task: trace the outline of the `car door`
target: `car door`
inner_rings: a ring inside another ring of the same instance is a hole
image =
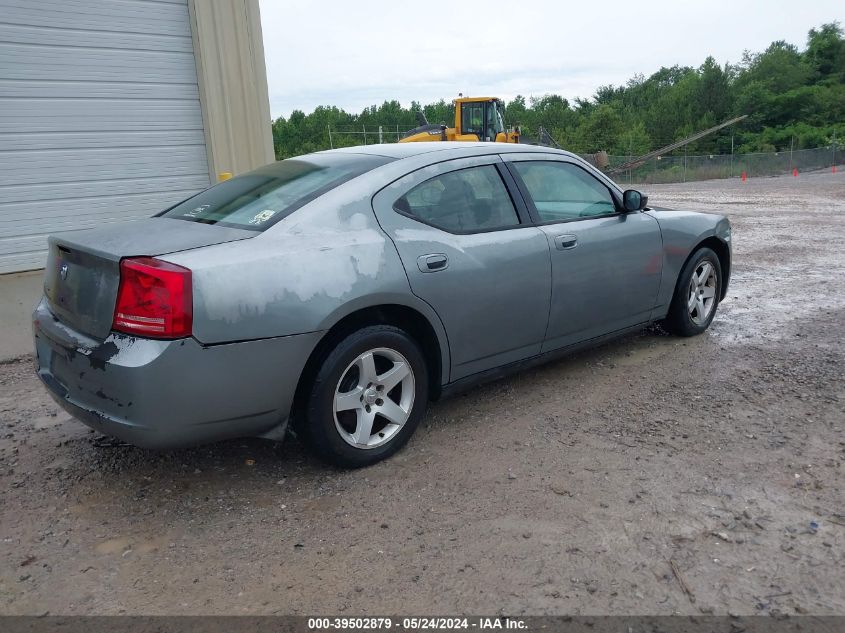
[[[447,332],[452,362],[450,381],[539,354],[547,324],[551,291],[550,255],[547,238],[542,230],[531,225],[525,206],[500,158],[496,156],[483,156],[440,163],[420,169],[392,183],[373,198],[373,205],[379,223],[394,242],[407,274],[413,292],[431,305],[440,317]]]
[[[566,157],[540,154],[508,157],[508,165],[526,201],[530,214],[548,239],[552,261],[552,296],[549,323],[542,351],[549,351],[647,322],[657,299],[662,266],[662,238],[657,220],[640,211],[626,213],[621,210],[621,196],[605,179],[588,168]]]

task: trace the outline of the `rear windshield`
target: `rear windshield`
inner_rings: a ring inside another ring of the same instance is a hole
[[[260,231],[289,215],[297,209],[341,184],[392,160],[387,157],[358,154],[322,154],[281,161],[220,183],[178,204],[158,216]]]

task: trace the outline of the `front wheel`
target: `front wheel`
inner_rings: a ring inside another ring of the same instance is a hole
[[[393,454],[407,442],[425,413],[428,397],[428,376],[425,360],[416,343],[403,331],[392,326],[380,325],[365,328],[353,333],[340,342],[326,358],[311,387],[303,432],[308,445],[324,460],[342,467],[360,467],[375,463]]]
[[[675,293],[667,317],[663,323],[667,330],[681,336],[692,336],[704,332],[713,320],[721,294],[721,267],[718,257],[714,251],[706,247],[698,250],[690,259],[682,270],[677,283]]]

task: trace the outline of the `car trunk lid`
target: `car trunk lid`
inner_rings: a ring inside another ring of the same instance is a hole
[[[120,278],[120,260],[126,257],[156,256],[254,237],[260,233],[253,231],[164,218],[150,218],[130,223],[79,231],[50,237],[44,289],[50,309],[58,319],[82,333],[100,339],[106,338],[111,329]]]

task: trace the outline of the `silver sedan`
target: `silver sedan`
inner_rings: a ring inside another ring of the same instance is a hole
[[[695,335],[707,329],[727,288],[731,264],[731,228],[726,217],[692,212],[651,209],[641,192],[622,189],[578,157],[559,150],[514,144],[423,143],[357,147],[318,153],[278,162],[216,185],[150,219],[50,237],[43,298],[33,315],[38,374],[53,396],[66,410],[96,430],[144,447],[167,448],[249,435],[281,440],[290,427],[322,458],[345,467],[363,466],[390,456],[410,438],[431,400],[458,389],[659,322],[679,336]]]

